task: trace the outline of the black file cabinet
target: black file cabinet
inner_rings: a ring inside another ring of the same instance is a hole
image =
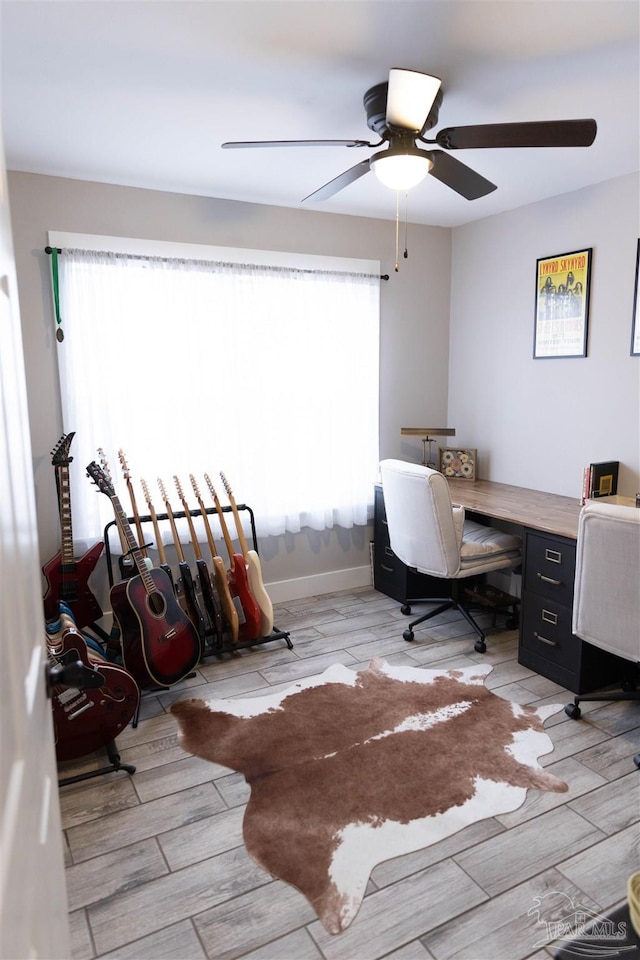
[[[576,542],[564,537],[527,530],[525,534],[521,629],[519,645],[519,662],[577,694],[582,694],[619,681],[621,674],[621,662],[618,658],[588,644],[572,633],[572,614],[576,553]]]
[[[448,582],[444,580],[419,573],[409,568],[393,553],[390,544],[382,486],[376,484],[374,507],[374,548],[373,569],[375,589],[405,604],[422,599],[448,597],[450,592]]]

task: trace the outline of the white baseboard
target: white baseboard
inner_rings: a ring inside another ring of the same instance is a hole
[[[371,585],[371,569],[368,565],[315,575],[265,584],[265,588],[270,598],[273,603],[284,603],[291,601],[338,591],[352,589]]]

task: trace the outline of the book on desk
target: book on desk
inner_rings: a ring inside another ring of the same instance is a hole
[[[589,499],[616,495],[617,491],[619,468],[619,461],[605,461],[591,464],[583,468],[582,501],[583,505]]]

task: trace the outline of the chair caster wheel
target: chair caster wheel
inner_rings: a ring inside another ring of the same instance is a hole
[[[412,630],[408,629],[403,632],[403,638],[405,641],[410,642],[414,640],[414,634]]]
[[[576,704],[570,704],[565,707],[565,712],[568,717],[572,719],[577,720],[581,718],[581,712],[580,707]]]
[[[519,618],[515,617],[509,617],[506,621],[505,625],[507,629],[517,629],[519,625]]]
[[[401,613],[406,616],[410,615],[411,613],[411,606],[406,604],[401,607]]]
[[[475,651],[479,653],[486,653],[486,643],[482,640],[477,640],[474,645]]]
[[[633,759],[635,764],[638,769],[640,769],[640,754],[637,754]]]

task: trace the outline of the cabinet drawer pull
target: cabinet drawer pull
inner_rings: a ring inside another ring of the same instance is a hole
[[[537,577],[543,581],[547,583],[551,584],[555,586],[560,586],[562,583],[562,581],[548,577],[544,575],[537,571]]]
[[[554,613],[543,608],[541,616],[542,620],[553,625],[557,625],[558,621],[558,616]]]
[[[557,563],[562,563],[562,553],[559,551],[546,548],[545,551],[545,559],[550,562]]]
[[[392,550],[389,546],[385,546],[385,553],[387,556],[394,557],[395,555]]]
[[[395,572],[393,568],[391,567],[385,566],[385,565],[381,563],[380,565],[381,569],[387,572],[391,573]]]
[[[548,645],[552,646],[556,646],[557,642],[549,639],[541,635],[534,631],[534,637],[539,640]]]

